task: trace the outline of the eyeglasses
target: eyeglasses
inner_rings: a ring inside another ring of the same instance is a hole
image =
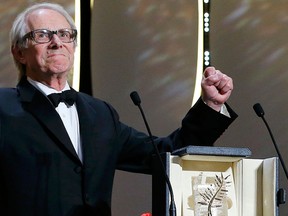
[[[27,39],[31,39],[37,43],[40,44],[47,43],[51,41],[54,34],[56,34],[63,43],[70,43],[74,41],[76,39],[77,35],[77,30],[75,29],[61,29],[54,31],[53,31],[46,29],[38,29],[30,32],[23,36],[22,41],[24,41]]]

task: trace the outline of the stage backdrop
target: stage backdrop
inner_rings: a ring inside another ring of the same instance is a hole
[[[142,118],[138,109],[131,100],[129,95],[133,90],[137,90],[142,100],[142,105],[153,134],[161,136],[171,132],[180,125],[180,121],[191,106],[195,78],[197,54],[197,23],[198,15],[197,1],[158,1],[152,0],[138,1],[126,0],[118,1],[96,0],[94,4],[92,19],[92,34],[91,38],[93,95],[108,101],[117,109],[123,121],[141,130],[146,131]],[[143,212],[151,210],[151,176],[127,173],[119,171],[116,176],[113,198],[113,215],[139,215]]]
[[[132,103],[129,96],[131,91],[137,90],[142,98],[142,105],[153,134],[160,136],[164,136],[180,125],[181,119],[191,105],[196,67],[197,29],[197,1],[151,0],[140,1],[130,0],[115,1],[95,0],[92,18],[92,65],[93,95],[106,100],[116,107],[123,121],[141,130],[146,130],[139,111]],[[270,124],[285,160],[288,164],[288,137],[287,133],[288,129],[288,99],[287,95],[288,69],[287,59],[288,45],[288,16],[286,12],[288,2],[279,0],[263,0],[259,1],[235,0],[226,1],[220,0],[211,0],[211,31],[210,35],[211,55],[211,63],[219,69],[234,79],[235,88],[229,103],[239,115],[238,119],[214,145],[219,146],[249,147],[253,153],[253,158],[263,158],[276,156],[276,152],[268,133],[261,119],[256,116],[252,107],[256,102],[260,102],[265,110],[267,120]],[[123,172],[117,172],[115,183],[113,202],[113,209],[114,215],[138,215],[151,209],[151,177]],[[287,183],[280,165],[281,187],[287,188]],[[287,215],[288,211],[286,206],[281,206],[280,211],[281,216]]]

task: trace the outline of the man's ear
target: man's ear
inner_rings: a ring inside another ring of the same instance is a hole
[[[24,56],[23,50],[17,46],[12,46],[11,49],[11,51],[13,55],[16,60],[23,64],[26,64],[26,60]]]

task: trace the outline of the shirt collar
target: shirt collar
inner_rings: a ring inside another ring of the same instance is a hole
[[[70,88],[70,87],[67,81],[66,82],[65,87],[60,91],[58,91],[46,85],[44,85],[44,84],[34,80],[29,77],[27,77],[28,82],[31,84],[41,92],[45,95],[48,95],[54,93],[61,93],[62,91],[69,90]]]

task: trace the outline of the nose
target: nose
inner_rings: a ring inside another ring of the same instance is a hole
[[[58,34],[54,34],[53,33],[52,38],[50,42],[50,47],[54,48],[57,47],[58,48],[63,46],[61,45],[63,45],[61,40],[60,39],[57,35]]]

